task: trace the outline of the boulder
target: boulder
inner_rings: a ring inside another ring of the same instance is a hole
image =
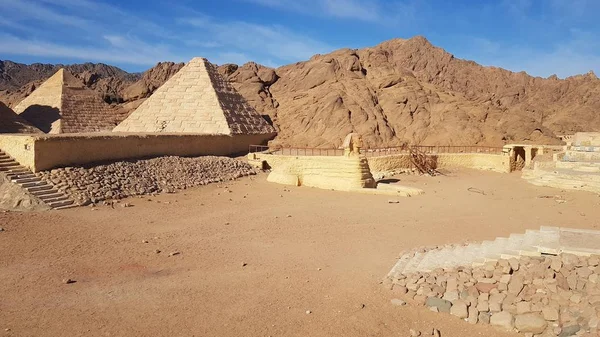
[[[547,321],[543,317],[538,314],[532,313],[526,313],[528,314],[516,315],[514,323],[516,328],[519,332],[528,333],[540,334],[544,331],[547,325]]]

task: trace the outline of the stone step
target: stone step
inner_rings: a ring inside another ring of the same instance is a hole
[[[26,187],[26,190],[31,193],[39,192],[44,191],[52,190],[54,188],[50,185],[46,184],[44,185],[33,187]]]
[[[0,172],[11,173],[19,173],[32,172],[26,168],[22,166],[15,166],[17,167],[4,168],[0,168]]]
[[[54,209],[64,209],[78,206],[77,204],[66,195],[54,188],[54,186],[44,181],[38,176],[9,156],[4,152],[0,150],[0,172],[4,172],[11,181],[19,185],[33,195]]]
[[[51,208],[55,209],[64,207],[65,206],[70,206],[72,205],[77,206],[75,205],[73,200],[66,200],[64,201],[60,201],[52,202],[48,204]]]
[[[5,164],[0,164],[0,171],[8,171],[21,168],[23,167],[18,164],[19,163],[3,163]]]
[[[42,196],[58,193],[60,193],[59,191],[55,189],[48,185],[49,188],[32,192],[29,192],[33,195],[39,198]]]
[[[54,210],[60,210],[73,208],[78,207],[78,205],[73,203],[74,204],[65,205],[63,206],[53,207]]]
[[[68,197],[61,193],[61,194],[55,197],[51,198],[45,198],[41,200],[47,204],[51,204],[57,202],[66,201],[70,200]]]
[[[14,179],[29,178],[33,178],[37,177],[36,175],[30,172],[10,172],[12,173],[7,173],[6,176],[12,180]]]
[[[47,186],[50,188],[53,188],[45,182],[39,181],[35,182],[32,182],[20,184],[22,185],[20,186],[27,189],[28,188],[38,187]]]
[[[25,178],[11,179],[12,182],[19,184],[31,183],[36,182],[41,182],[41,179],[37,177],[32,177],[34,178]]]
[[[424,257],[426,253],[423,253],[417,252],[412,259],[409,260],[404,269],[404,273],[410,273],[416,271],[416,268]]]
[[[50,202],[57,201],[54,199],[62,198],[66,196],[64,194],[59,192],[54,192],[56,193],[51,193],[39,195],[37,195],[38,198],[45,202]]]

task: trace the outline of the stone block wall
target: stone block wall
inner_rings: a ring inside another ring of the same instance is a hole
[[[223,78],[218,72],[215,66],[206,60],[204,62],[210,79],[219,101],[219,103],[232,134],[261,134],[274,132],[273,127],[267,123],[265,119],[251,107],[243,97],[232,87],[230,83]]]
[[[574,135],[572,142],[574,146],[600,146],[600,132],[579,132]]]
[[[83,133],[90,132],[111,131],[121,120],[115,111],[103,102],[95,93],[83,88],[71,88],[65,87],[63,90],[61,109],[61,133]]]
[[[510,172],[510,157],[506,155],[502,154],[468,153],[443,153],[429,156],[434,156],[438,169],[468,168],[482,170],[487,170],[504,173]],[[399,154],[396,155],[373,157],[368,158],[372,173],[384,173],[395,172],[413,168],[409,154]]]
[[[274,135],[209,135],[187,134],[130,134],[108,133],[89,133],[87,134],[34,135],[0,135],[0,149],[4,151],[22,164],[35,172],[60,167],[98,163],[129,159],[149,158],[169,155],[180,156],[193,156],[212,155],[227,156],[247,152],[249,144],[261,144],[270,139]]]
[[[319,188],[346,191],[363,188],[374,188],[376,185],[370,170],[368,162],[365,157],[352,156],[348,157],[342,156],[289,156],[252,153],[248,156],[252,160],[265,160],[271,168],[271,172],[268,177],[268,181],[273,182],[290,185],[315,187]]]

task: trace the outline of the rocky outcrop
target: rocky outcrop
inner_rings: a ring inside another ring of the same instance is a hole
[[[3,175],[0,175],[0,209],[14,211],[37,211],[48,210],[51,208],[41,200],[30,194],[24,189],[18,185],[13,183]]]
[[[352,131],[360,133],[368,147],[392,146],[404,143],[419,144],[462,145],[470,144],[497,145],[514,142],[558,143],[554,135],[600,127],[600,118],[595,111],[600,107],[598,96],[600,81],[592,74],[574,77],[564,80],[535,78],[523,73],[515,73],[497,68],[483,67],[473,62],[457,59],[443,50],[435,47],[421,36],[406,40],[397,39],[385,42],[375,47],[358,50],[344,49],[325,55],[316,55],[308,61],[282,67],[275,70],[275,81],[267,83],[259,77],[254,64],[244,65],[228,77],[236,87],[256,109],[270,115],[280,131],[275,143],[297,146],[328,146],[340,144],[344,135]]]

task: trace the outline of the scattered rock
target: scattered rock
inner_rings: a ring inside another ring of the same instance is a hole
[[[527,314],[516,315],[514,324],[516,329],[520,332],[527,332],[537,334],[543,333],[545,329],[547,325],[546,320],[538,314],[530,313]]]
[[[68,278],[66,279],[64,279],[63,282],[65,284],[71,284],[76,283],[76,280],[75,280]]]
[[[406,305],[406,302],[400,299],[392,299],[391,301],[392,305],[398,306],[402,306]]]
[[[431,297],[427,298],[426,303],[425,303],[427,307],[435,307],[437,308],[439,312],[444,312],[449,313],[452,306],[452,304],[450,301],[442,299],[435,297]]]
[[[242,262],[241,266],[244,267],[248,265],[246,262]]]
[[[155,195],[159,193],[167,193],[226,180],[232,180],[244,176],[256,174],[256,170],[249,164],[233,158],[212,156],[205,156],[190,158],[171,156],[167,156],[152,159],[131,161],[123,161],[87,168],[81,167],[61,168],[39,172],[39,177],[47,181],[59,181],[70,182],[65,185],[64,192],[79,204],[89,201],[98,202],[109,199],[121,199],[133,196],[144,195]],[[122,203],[121,207],[133,207],[131,203]],[[104,204],[115,207],[111,201]]]
[[[514,326],[514,320],[513,315],[505,311],[495,313],[491,315],[490,319],[490,323],[491,325],[501,327],[507,330],[512,330]]]
[[[465,302],[461,300],[456,300],[458,301],[453,302],[450,312],[453,315],[458,317],[462,319],[467,318],[469,315],[467,306]]]
[[[171,257],[173,256],[180,255],[180,252],[179,251],[175,251],[168,254],[170,255],[167,256]]]
[[[388,200],[388,203],[391,204],[397,204],[401,202],[398,200]]]
[[[313,312],[310,310],[306,310],[305,314],[306,312],[306,314],[310,314]]]
[[[421,332],[413,329],[411,329],[410,328],[409,333],[411,337],[416,337],[421,336]]]
[[[580,325],[572,325],[563,328],[561,333],[557,336],[560,337],[566,337],[573,336],[578,332],[582,329],[581,328]]]

